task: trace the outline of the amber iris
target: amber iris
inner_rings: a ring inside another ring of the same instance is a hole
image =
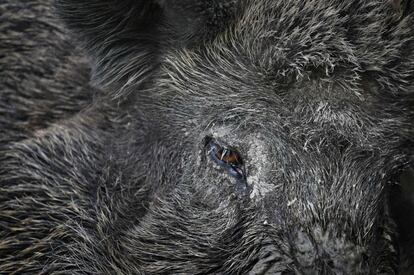
[[[240,155],[235,151],[229,148],[226,148],[221,146],[217,144],[214,144],[216,150],[214,150],[215,155],[217,158],[218,159],[230,165],[235,166],[241,165],[242,163]]]

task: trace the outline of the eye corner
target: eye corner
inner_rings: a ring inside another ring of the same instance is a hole
[[[202,143],[203,143],[205,147],[208,146],[211,141],[215,139],[211,136],[205,136]]]

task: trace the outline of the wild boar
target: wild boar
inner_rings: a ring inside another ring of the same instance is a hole
[[[399,177],[410,165],[414,144],[414,11],[412,1],[366,0],[276,0],[184,0],[180,1],[146,0],[5,0],[0,3],[0,128],[0,274],[393,274],[409,272],[413,265],[412,234],[404,221],[412,221],[414,211],[399,184]]]

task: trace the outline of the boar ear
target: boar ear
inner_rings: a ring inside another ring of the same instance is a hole
[[[83,0],[55,0],[55,7],[58,14],[72,31],[73,35],[79,39],[93,60],[93,76],[95,83],[102,87],[114,85],[119,88],[131,83],[136,83],[144,80],[157,65],[161,53],[173,47],[187,47],[210,38],[225,25],[229,18],[235,0]]]
[[[187,45],[196,44],[206,39],[213,37],[216,33],[221,31],[231,20],[235,14],[236,0],[160,0],[165,11],[166,20],[172,27],[175,33],[177,40],[181,42],[181,45]]]

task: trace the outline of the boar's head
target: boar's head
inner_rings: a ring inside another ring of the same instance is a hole
[[[102,199],[99,205],[118,217],[111,222],[108,240],[98,230],[73,248],[81,264],[93,262],[91,269],[101,272],[193,274],[197,273],[246,274],[392,274],[399,271],[400,260],[396,226],[391,216],[389,196],[398,176],[407,165],[413,145],[414,91],[414,24],[411,7],[408,1],[282,1],[261,0],[193,1],[103,1],[57,0],[57,11],[91,57],[94,83],[103,90],[97,101],[110,105],[111,121],[119,126],[111,133],[106,152],[111,159],[104,185],[117,185],[129,191],[118,198],[115,194],[110,208]]]

